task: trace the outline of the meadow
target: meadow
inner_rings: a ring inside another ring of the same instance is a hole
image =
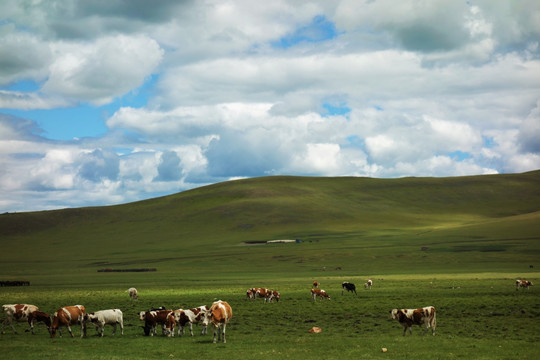
[[[29,280],[31,287],[0,287],[0,303],[32,303],[51,314],[61,306],[83,304],[89,312],[116,307],[124,311],[125,335],[111,335],[112,327],[106,327],[104,339],[97,337],[91,328],[87,338],[79,338],[80,328],[74,327],[75,338],[68,337],[50,339],[44,325],[38,325],[36,336],[24,332],[28,325],[18,322],[16,335],[8,327],[0,338],[1,358],[14,359],[54,358],[59,359],[184,359],[188,358],[229,359],[321,358],[466,359],[540,359],[540,299],[537,288],[515,291],[515,279],[526,279],[538,284],[540,251],[540,171],[522,174],[434,179],[428,178],[389,179],[268,177],[227,182],[151,200],[115,206],[0,215],[0,245],[3,250],[0,265],[0,280]],[[195,337],[144,337],[138,312],[152,307],[187,308],[210,303],[218,299],[230,302],[234,315],[227,329],[227,344],[212,344],[212,335],[199,336],[200,327],[195,326]],[[437,336],[421,335],[423,330],[414,326],[412,335],[402,336],[402,327],[389,316],[391,308],[415,308],[430,305],[437,307]],[[266,287],[282,292],[281,302],[268,304],[246,299],[245,292],[249,287]],[[333,297],[330,301],[311,301],[309,290],[314,279]],[[300,243],[253,245],[244,242],[300,238]],[[340,294],[343,280],[357,284],[358,295]],[[157,272],[97,272],[103,269],[156,268]],[[131,302],[126,291],[132,285],[139,290],[140,300]],[[374,282],[373,290],[364,290],[362,285],[370,277]],[[323,329],[319,335],[308,332],[314,325]]]
[[[245,299],[245,290],[254,283],[250,279],[224,282],[181,282],[175,287],[151,285],[140,287],[140,300],[131,302],[124,288],[114,286],[94,287],[71,286],[60,288],[35,287],[2,289],[1,298],[3,303],[16,299],[22,302],[38,304],[45,311],[51,312],[63,305],[84,303],[88,311],[110,308],[120,308],[124,312],[125,334],[112,336],[112,327],[106,327],[104,339],[99,337],[90,327],[86,338],[80,339],[80,327],[72,327],[76,338],[71,338],[65,330],[62,338],[50,339],[45,327],[39,324],[35,336],[24,332],[28,324],[16,323],[19,334],[13,334],[10,328],[0,338],[0,346],[5,359],[37,359],[44,358],[67,359],[185,359],[189,358],[228,359],[241,359],[255,357],[261,359],[289,358],[293,359],[324,358],[330,359],[347,358],[375,359],[379,358],[450,359],[537,359],[540,355],[540,325],[538,321],[540,306],[536,289],[516,291],[513,282],[516,274],[482,273],[462,275],[432,274],[428,276],[375,276],[373,290],[362,289],[364,278],[347,277],[347,280],[358,284],[358,296],[347,292],[342,295],[340,285],[344,278],[322,274],[318,279],[331,297],[330,301],[312,301],[309,294],[311,279],[301,278],[276,279],[274,288],[282,293],[280,303],[267,303]],[[227,343],[212,344],[211,327],[207,336],[199,336],[200,326],[194,326],[195,336],[172,337],[144,337],[137,312],[155,306],[165,306],[169,308],[186,308],[210,303],[218,298],[230,302],[234,316],[227,328]],[[437,309],[436,336],[422,335],[424,329],[414,326],[412,335],[402,336],[402,328],[397,321],[391,319],[389,312],[393,307],[415,307],[433,304]],[[314,326],[322,327],[322,333],[312,334],[307,331]]]

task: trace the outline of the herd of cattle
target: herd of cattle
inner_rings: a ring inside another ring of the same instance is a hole
[[[111,309],[87,313],[85,307],[80,305],[61,307],[51,316],[39,310],[38,306],[27,304],[6,304],[2,306],[5,318],[2,324],[2,332],[3,334],[5,325],[9,324],[15,333],[17,333],[12,321],[27,321],[30,327],[30,331],[34,334],[34,324],[41,322],[45,324],[50,334],[51,338],[55,338],[57,331],[62,337],[61,326],[65,326],[72,337],[71,325],[81,325],[81,337],[86,336],[86,324],[93,324],[99,336],[103,337],[105,324],[113,326],[113,336],[119,324],[122,335],[124,335],[123,314],[120,309]],[[174,337],[175,327],[178,327],[178,336],[183,335],[185,327],[189,327],[191,336],[193,336],[192,324],[202,324],[201,336],[206,334],[208,324],[212,324],[214,328],[213,343],[220,339],[226,343],[225,333],[227,323],[232,319],[232,309],[226,301],[217,300],[209,307],[205,305],[190,309],[167,310],[163,308],[152,309],[139,312],[139,319],[144,322],[144,334],[148,336],[156,335],[157,325],[161,326],[163,336]],[[435,335],[436,322],[436,308],[431,306],[415,309],[394,309],[390,311],[392,319],[397,319],[404,329],[402,334],[406,336],[407,328],[412,335],[412,325],[425,326],[424,334],[431,328],[432,334]],[[248,299],[255,300],[262,297],[265,302],[279,302],[280,296],[279,292],[263,288],[249,288],[246,293]],[[331,300],[325,290],[319,289],[319,283],[315,281],[311,290],[312,298],[315,302],[317,298]],[[342,296],[344,291],[356,293],[356,288],[354,284],[347,282],[342,282]],[[516,280],[516,290],[523,288],[529,289],[533,284],[526,280]],[[132,300],[138,300],[138,293],[135,288],[131,288],[127,290]],[[373,285],[372,279],[363,284],[366,289],[371,289]]]

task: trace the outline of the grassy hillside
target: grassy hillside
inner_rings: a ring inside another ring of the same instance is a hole
[[[249,273],[258,278],[281,274],[308,275],[323,269],[344,274],[384,274],[401,273],[405,268],[410,273],[478,271],[526,272],[540,256],[540,171],[520,174],[441,178],[374,179],[362,178],[267,177],[225,182],[159,198],[124,205],[0,215],[0,243],[5,250],[13,244],[22,251],[5,252],[0,267],[0,277],[57,282],[76,281],[81,277],[95,276],[96,270],[102,268],[157,267],[158,273],[137,275],[140,281],[153,281],[157,276],[166,280],[182,274],[187,277],[201,278]],[[286,244],[242,246],[242,242],[297,238],[304,240],[299,244]],[[121,279],[124,274],[108,274],[110,280]]]

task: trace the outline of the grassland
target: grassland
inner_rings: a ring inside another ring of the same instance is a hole
[[[539,358],[540,302],[535,286],[529,291],[515,291],[514,280],[522,277],[537,283],[540,254],[540,171],[522,174],[444,178],[416,178],[394,179],[269,177],[226,182],[147,201],[115,206],[0,215],[0,244],[3,250],[0,265],[0,280],[31,280],[31,287],[0,288],[0,303],[28,302],[50,313],[61,306],[82,303],[89,311],[117,307],[124,311],[127,323],[125,336],[110,337],[111,329],[106,329],[106,337],[48,339],[45,329],[40,327],[38,335],[6,333],[0,337],[0,348],[8,358],[224,358],[313,358],[315,352],[326,358],[453,358],[490,359]],[[188,307],[209,303],[218,298],[229,301],[236,315],[228,329],[228,344],[210,345],[210,336],[177,339],[143,337],[136,313],[151,306]],[[420,329],[414,328],[413,337],[402,337],[400,325],[390,320],[388,312],[393,307],[415,307],[433,304],[438,310],[437,336],[420,337]],[[282,292],[282,301],[274,305],[245,300],[245,289],[262,285]],[[341,296],[340,282],[347,280],[361,286],[369,276],[376,282],[373,291],[359,291],[359,296]],[[332,296],[331,302],[313,304],[309,298],[310,283],[316,278]],[[244,245],[245,241],[299,238],[301,244]],[[150,267],[159,269],[151,273],[97,273],[107,267],[116,269]],[[138,303],[131,304],[124,290],[135,285],[142,294]],[[306,331],[314,325],[323,328],[322,334],[310,334]]]

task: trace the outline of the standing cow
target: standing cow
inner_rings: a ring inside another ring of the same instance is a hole
[[[108,310],[103,310],[91,313],[84,314],[84,320],[87,324],[89,322],[95,325],[97,333],[103,338],[104,332],[104,326],[108,324],[109,325],[113,326],[113,335],[115,335],[117,327],[117,324],[119,324],[121,329],[121,334],[124,335],[123,318],[123,312],[119,309],[112,309]]]
[[[533,286],[533,283],[529,281],[525,280],[516,280],[516,291],[518,291],[520,287],[526,288],[528,291],[530,286]]]
[[[127,291],[129,294],[131,300],[138,300],[138,292],[136,288],[132,287],[127,290]]]
[[[364,288],[367,289],[371,289],[373,284],[372,280],[370,279],[369,278],[365,284],[364,283]]]
[[[158,324],[162,326],[162,333],[172,336],[167,329],[167,322],[172,320],[167,318],[174,312],[171,310],[151,310],[146,312],[140,312],[140,320],[145,321],[144,332],[146,336],[154,336],[156,333],[156,328]],[[174,328],[173,324],[170,324],[173,330]]]
[[[21,322],[26,320],[29,324],[33,335],[34,333],[34,321],[32,321],[31,314],[39,310],[38,306],[27,304],[3,304],[2,307],[5,317],[5,318],[2,324],[2,333],[5,333],[4,329],[5,325],[10,325],[15,334],[17,332],[13,324],[13,321]],[[48,327],[50,327],[50,319],[49,321]]]
[[[311,289],[311,295],[313,300],[316,301],[316,298],[319,297],[322,299],[325,299],[330,300],[330,296],[327,294],[325,290],[321,289]]]
[[[81,305],[71,306],[63,307],[57,310],[54,314],[52,322],[51,331],[51,338],[55,338],[57,329],[62,337],[60,326],[66,326],[68,330],[72,337],[74,337],[70,325],[81,324],[81,337],[86,336],[86,328],[84,320],[84,316],[86,313],[85,307]]]
[[[345,290],[347,290],[349,292],[354,292],[357,296],[356,288],[354,284],[352,283],[347,282],[343,282],[342,285],[342,296]]]
[[[207,326],[211,322],[214,326],[214,332],[213,343],[216,343],[216,335],[218,340],[221,335],[223,343],[226,343],[225,335],[227,322],[231,320],[232,316],[232,310],[229,304],[224,301],[218,300],[212,304],[209,310],[205,312],[205,315],[203,321],[203,326]]]
[[[426,334],[428,329],[431,328],[432,332],[432,335],[435,335],[436,321],[436,309],[432,306],[422,308],[414,309],[394,309],[390,311],[393,319],[397,319],[404,329],[403,336],[405,336],[408,328],[410,333],[412,336],[412,325],[418,325],[420,326],[425,325],[424,335]]]
[[[191,336],[193,336],[192,324],[202,323],[201,335],[207,334],[207,326],[203,322],[206,313],[209,309],[209,307],[205,305],[195,308],[184,310],[180,309],[174,311],[174,316],[175,320],[178,325],[178,336],[183,335],[185,331],[185,327],[188,326],[190,331]]]

